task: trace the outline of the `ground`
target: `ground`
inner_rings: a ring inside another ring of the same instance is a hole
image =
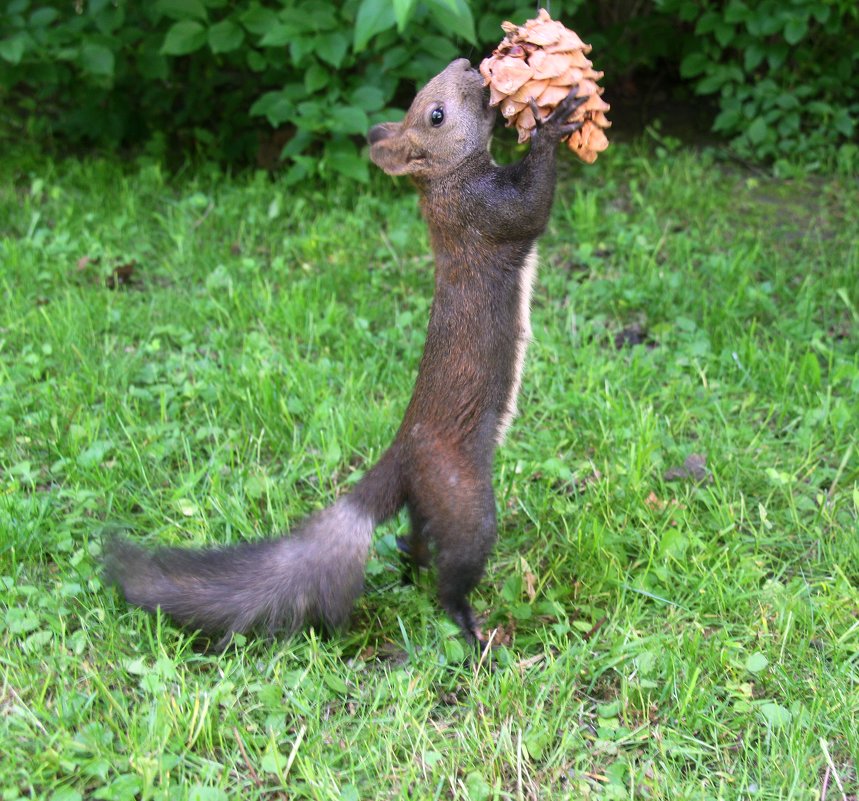
[[[851,176],[781,181],[671,144],[614,146],[591,168],[565,161],[534,300],[533,335],[518,417],[495,465],[501,537],[475,604],[499,646],[487,659],[473,660],[433,600],[431,573],[403,586],[393,542],[406,520],[378,530],[366,589],[347,631],[274,640],[251,636],[219,656],[165,620],[131,609],[98,579],[102,536],[117,529],[142,542],[199,545],[271,536],[346,490],[389,442],[407,402],[421,350],[433,282],[426,234],[410,187],[375,175],[371,185],[287,189],[265,174],[231,177],[206,167],[168,175],[155,164],[104,159],[52,161],[25,150],[0,159],[0,682],[0,799],[347,798],[857,799],[859,740],[859,188]]]

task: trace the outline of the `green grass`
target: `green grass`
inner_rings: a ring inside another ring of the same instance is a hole
[[[327,638],[311,632],[280,642],[251,638],[220,656],[205,655],[168,621],[130,609],[98,580],[98,546],[105,531],[120,529],[147,543],[221,543],[273,535],[345,490],[390,441],[408,399],[421,349],[433,282],[426,235],[410,188],[375,176],[372,187],[285,190],[264,175],[231,178],[205,170],[169,177],[153,165],[45,160],[23,152],[0,161],[0,799],[416,798],[799,799],[855,799],[859,790],[859,191],[853,179],[780,182],[725,167],[706,155],[617,145],[591,169],[567,163],[542,259],[520,416],[496,462],[501,538],[475,603],[502,640],[491,669],[468,661],[454,627],[435,607],[430,574],[415,587],[400,586],[393,540],[406,521],[379,529],[367,584],[348,631]],[[706,454],[711,481],[665,480],[691,454]],[[132,263],[130,286],[108,287],[114,268]],[[621,332],[640,345],[615,346]]]

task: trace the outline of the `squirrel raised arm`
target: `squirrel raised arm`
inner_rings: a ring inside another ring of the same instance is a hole
[[[496,112],[489,105],[482,78],[464,58],[453,62],[421,90],[402,122],[377,124],[369,133],[371,159],[390,175],[411,177],[422,195],[443,197],[456,184],[456,198],[464,201],[461,211],[486,231],[502,239],[533,238],[542,233],[548,221],[555,187],[557,143],[582,127],[582,122],[568,123],[571,115],[587,98],[577,98],[575,87],[546,119],[542,119],[533,99],[531,103],[537,126],[532,136],[530,150],[520,162],[504,166],[496,165],[488,154]],[[425,211],[431,226],[434,208],[430,205]]]

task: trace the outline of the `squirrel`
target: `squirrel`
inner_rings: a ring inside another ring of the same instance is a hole
[[[373,529],[406,505],[411,523],[408,539],[400,544],[413,565],[426,566],[434,555],[439,602],[470,642],[486,645],[467,597],[480,581],[496,537],[496,510],[492,479],[493,456],[514,417],[525,352],[530,338],[530,296],[537,266],[536,241],[547,225],[554,195],[557,143],[581,125],[567,121],[580,102],[574,89],[544,121],[532,104],[538,122],[529,151],[519,163],[499,167],[488,152],[495,118],[480,76],[466,58],[453,61],[417,94],[403,121],[378,124],[369,131],[370,159],[391,176],[409,175],[419,193],[435,259],[435,289],[424,349],[412,397],[392,444],[349,493],[309,517],[285,537],[210,549],[163,548],[150,552],[119,537],[107,542],[103,559],[106,582],[118,585],[130,603],[151,611],[158,608],[189,628],[225,635],[221,643],[228,644],[232,635],[260,627],[274,633],[293,633],[311,623],[334,629],[344,625],[362,588]]]

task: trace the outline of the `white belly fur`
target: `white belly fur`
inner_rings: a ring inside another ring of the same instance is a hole
[[[533,285],[536,276],[538,261],[537,245],[534,245],[519,272],[519,308],[516,324],[518,328],[513,370],[513,378],[508,396],[505,402],[503,412],[499,420],[496,438],[496,442],[500,445],[503,441],[510,426],[517,412],[517,398],[520,390],[523,368],[528,345],[531,339],[530,310]]]

